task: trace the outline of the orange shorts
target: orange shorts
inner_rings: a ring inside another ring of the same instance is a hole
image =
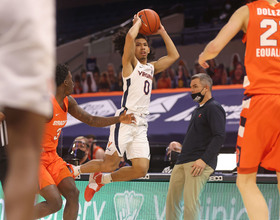
[[[248,99],[244,99],[242,105],[242,109],[238,134],[236,150],[237,158],[237,172],[243,174],[257,172],[259,165],[269,170],[280,172],[280,99],[280,95],[255,95]]]
[[[39,178],[40,189],[41,189],[49,185],[55,185],[57,186],[64,178],[68,177],[72,177],[72,175],[66,165],[66,162],[60,157],[58,155],[55,151],[49,151],[47,152],[43,152],[41,155],[40,169]]]

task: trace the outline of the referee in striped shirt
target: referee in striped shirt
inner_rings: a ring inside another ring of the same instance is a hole
[[[4,188],[4,184],[7,172],[7,161],[6,148],[8,144],[8,139],[6,123],[5,119],[5,115],[1,112],[0,113],[0,180],[2,184],[2,188]]]

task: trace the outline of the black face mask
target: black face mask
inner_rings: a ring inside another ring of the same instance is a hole
[[[177,159],[179,155],[179,153],[175,151],[171,151],[169,158],[169,162],[171,167],[173,168],[175,165],[177,161]]]
[[[74,157],[80,159],[81,159],[85,156],[85,152],[79,149],[77,149],[74,153]]]
[[[194,101],[198,103],[202,102],[203,98],[204,100],[205,94],[203,96],[201,93],[204,88],[200,91],[201,92],[191,94],[191,96],[193,100]]]

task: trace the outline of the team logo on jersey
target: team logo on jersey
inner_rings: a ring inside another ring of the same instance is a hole
[[[153,76],[143,71],[138,71],[139,75],[140,76],[145,77],[149,79],[153,80]]]
[[[132,220],[137,219],[137,217],[140,211],[144,201],[144,196],[145,195],[136,193],[133,191],[126,191],[123,193],[119,193],[115,194],[114,199],[114,205],[115,209],[116,217],[117,220]]]
[[[60,121],[54,121],[53,124],[55,126],[64,126],[67,122],[67,120],[62,120]]]
[[[113,142],[109,141],[107,146],[106,149],[106,150],[111,151],[110,147]]]

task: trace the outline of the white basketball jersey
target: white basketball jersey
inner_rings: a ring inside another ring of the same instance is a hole
[[[130,76],[128,77],[123,78],[123,89],[124,93],[122,99],[122,107],[126,107],[128,110],[140,113],[141,114],[149,114],[148,108],[149,110],[149,108],[152,86],[154,71],[154,67],[153,65],[149,63],[145,64],[142,64],[138,61],[136,66]]]

